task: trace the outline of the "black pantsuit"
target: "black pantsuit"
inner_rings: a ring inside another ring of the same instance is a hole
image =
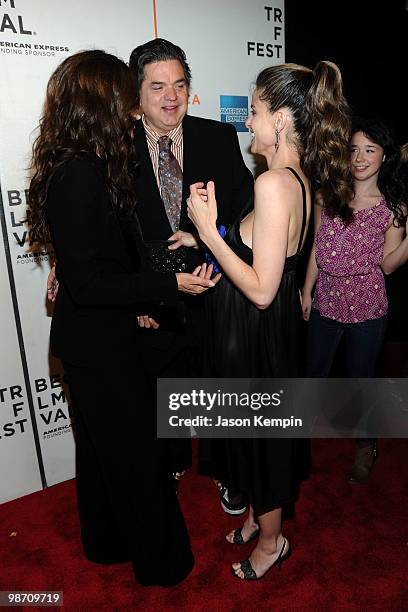
[[[57,274],[60,285],[51,328],[51,351],[63,361],[73,405],[77,458],[77,488],[82,540],[85,553],[90,560],[104,563],[133,561],[136,577],[143,584],[173,585],[183,579],[191,570],[193,562],[188,536],[164,457],[166,450],[161,441],[156,439],[155,394],[143,367],[144,358],[138,344],[136,314],[144,310],[146,302],[155,303],[158,308],[176,304],[178,291],[175,276],[154,273],[147,266],[142,242],[135,224],[129,219],[122,225],[111,204],[105,181],[106,167],[97,157],[84,156],[66,163],[56,171],[49,189],[46,207],[58,263]]]

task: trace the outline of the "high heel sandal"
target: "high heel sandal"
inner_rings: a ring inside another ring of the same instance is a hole
[[[233,533],[233,539],[231,543],[227,538],[228,543],[234,544],[243,545],[248,543],[258,537],[260,529],[259,526],[258,527],[251,535],[247,540],[244,540],[242,534],[242,529],[244,528],[237,528]]]
[[[263,578],[273,567],[277,565],[280,571],[283,561],[290,557],[291,549],[288,540],[284,537],[284,542],[282,547],[276,560],[272,564],[264,573],[263,575],[258,577],[255,572],[253,568],[249,559],[245,559],[244,561],[240,562],[240,568],[244,575],[242,579],[236,572],[238,571],[233,568],[231,570],[232,575],[241,580],[259,580]],[[286,545],[287,549],[285,553],[284,552]]]

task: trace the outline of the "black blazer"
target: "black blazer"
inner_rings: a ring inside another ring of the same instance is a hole
[[[231,125],[212,120],[193,117],[186,115],[183,121],[183,193],[180,223],[180,230],[195,232],[195,228],[188,218],[186,201],[189,194],[189,187],[193,182],[214,180],[218,207],[218,225],[230,225],[237,217],[253,196],[253,176],[244,164],[235,127]],[[144,240],[167,240],[173,232],[168,220],[155,176],[148,148],[143,122],[138,120],[135,127],[135,150],[140,164],[135,186],[137,201],[137,212]],[[172,347],[177,351],[176,337],[182,344],[190,342],[193,336],[196,341],[203,324],[201,318],[203,311],[204,301],[202,297],[191,297],[183,294],[179,299],[177,311],[173,308],[162,308],[159,312],[152,304],[145,314],[151,314],[160,322],[161,327],[153,333],[143,330],[139,332],[143,341],[147,345],[167,352]],[[204,252],[192,250],[188,261],[190,270],[205,261]]]
[[[214,180],[218,207],[218,224],[227,226],[233,222],[253,195],[253,176],[244,163],[235,128],[231,125],[212,120],[194,117],[186,115],[183,121],[183,194],[180,224],[180,229],[186,231],[194,231],[194,227],[187,217],[186,200],[189,194],[189,185],[199,181],[206,183],[210,180]],[[136,184],[136,191],[138,203],[138,215],[145,240],[167,239],[173,233],[166,214],[154,173],[148,149],[145,132],[142,121],[136,121],[135,140],[136,151],[140,162],[140,171]]]
[[[56,171],[51,181],[46,202],[46,210],[57,259],[57,275],[60,285],[55,305],[51,329],[51,350],[54,355],[74,364],[81,364],[114,358],[115,353],[133,350],[137,324],[136,317],[138,308],[144,311],[143,302],[174,306],[177,300],[177,282],[174,274],[164,275],[153,272],[147,265],[142,242],[135,223],[129,220],[122,226],[112,206],[105,181],[106,165],[95,156],[84,156],[67,162]],[[132,251],[127,247],[131,239]],[[131,237],[126,238],[124,231]]]

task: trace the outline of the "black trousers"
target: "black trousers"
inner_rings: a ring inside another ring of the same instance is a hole
[[[137,367],[125,355],[96,366],[86,367],[63,363],[73,406],[77,472],[77,490],[82,542],[85,554],[89,560],[102,563],[133,561],[136,579],[143,585],[171,586],[183,580],[192,569],[194,562],[185,524],[165,461],[166,450],[156,436],[155,401],[147,402],[148,389],[142,388],[144,375],[137,376]]]
[[[153,389],[152,394],[156,394],[157,378],[198,378],[203,376],[203,355],[205,324],[202,298],[198,297],[185,296],[180,306],[186,306],[178,315],[181,322],[177,320],[177,313],[176,309],[170,309],[166,316],[152,313],[160,323],[159,330],[143,329],[138,329],[138,339],[143,360],[143,366],[148,377],[149,385]],[[168,465],[172,472],[178,472],[190,468],[192,463],[191,439],[175,439],[162,440],[166,449]]]

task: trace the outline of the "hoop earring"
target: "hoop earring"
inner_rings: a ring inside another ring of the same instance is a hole
[[[274,145],[275,149],[276,154],[277,153],[279,148],[280,142],[280,132],[276,129],[275,128],[276,141]]]

